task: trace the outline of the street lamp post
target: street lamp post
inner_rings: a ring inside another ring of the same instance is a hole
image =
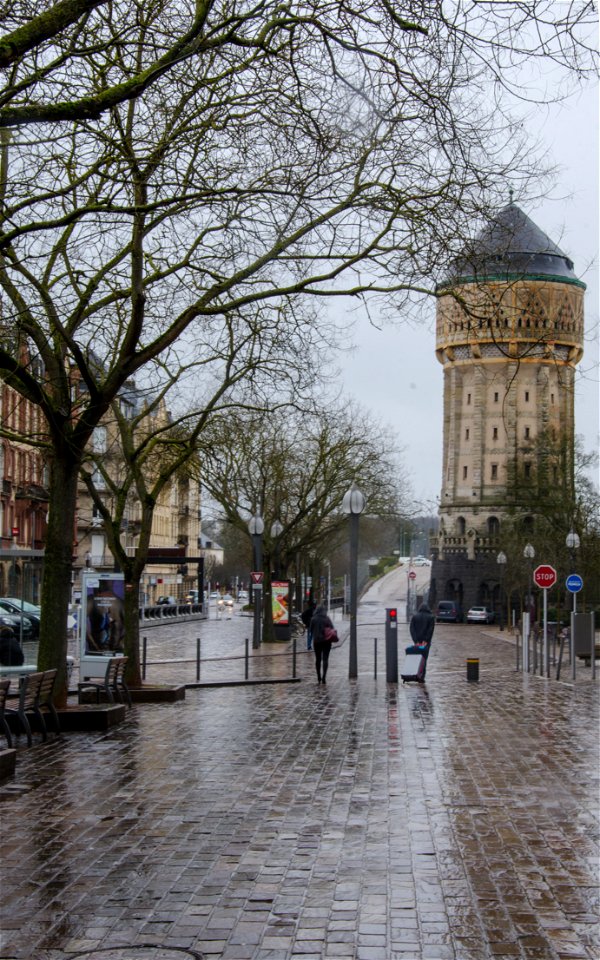
[[[349,489],[344,496],[342,504],[342,511],[349,516],[350,524],[350,638],[349,661],[349,679],[357,678],[358,674],[357,651],[357,604],[358,582],[358,548],[359,518],[365,507],[365,498],[353,482]]]
[[[500,566],[500,622],[499,627],[502,632],[504,628],[504,618],[503,614],[504,608],[504,575],[507,562],[507,555],[502,551],[500,551],[497,556],[497,562]],[[507,613],[507,626],[508,624],[508,611]]]
[[[566,545],[570,553],[571,565],[571,573],[576,573],[576,552],[580,546],[580,539],[577,533],[572,528],[566,538]],[[572,611],[574,615],[577,609],[576,598],[576,591],[572,591]]]
[[[529,640],[531,612],[533,605],[533,560],[535,557],[535,550],[533,546],[527,543],[523,551],[523,555],[528,562],[529,568],[528,589],[527,610],[523,615],[523,672],[529,672]]]
[[[572,591],[572,603],[570,629],[570,647],[571,669],[572,679],[575,679],[576,673],[575,646],[575,617],[577,610],[576,591]],[[565,543],[570,553],[571,565],[571,573],[575,573],[576,561],[576,552],[580,546],[580,539],[573,527],[568,534]]]
[[[248,524],[248,529],[252,538],[255,571],[260,572],[262,567],[262,537],[264,530],[264,521],[258,512],[250,520]],[[253,649],[259,649],[261,640],[262,590],[262,584],[256,584],[252,583],[254,615],[253,624]]]

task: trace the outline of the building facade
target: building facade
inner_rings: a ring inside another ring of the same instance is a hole
[[[575,275],[573,262],[513,203],[503,209],[456,264],[452,276],[438,286],[436,356],[443,367],[444,389],[443,471],[437,536],[432,539],[431,601],[456,600],[464,610],[477,603],[499,608],[501,574],[497,560],[503,523],[519,514],[521,492],[549,482],[571,489],[573,482],[574,408],[574,370],[583,353],[583,301],[585,286]],[[549,451],[558,443],[568,454],[560,459]]]
[[[42,437],[42,416],[38,407],[24,398],[5,383],[0,382],[0,413],[4,437],[0,439],[0,595],[21,598],[34,603],[39,603],[48,501],[47,469],[41,449],[19,441],[19,436],[31,438]]]
[[[149,561],[142,578],[140,601],[142,605],[151,605],[161,596],[169,595],[183,600],[189,591],[198,587],[196,566],[186,563],[186,556],[199,556],[201,520],[200,485],[198,480],[181,471],[167,483],[159,495],[153,514]],[[109,549],[102,515],[94,504],[85,484],[81,480],[78,491],[78,507],[73,569],[74,596],[80,592],[81,572],[92,569],[103,575],[115,570],[114,559]],[[109,479],[118,481],[123,465],[120,434],[115,421],[109,413],[94,431],[90,443],[94,458],[101,459]],[[122,524],[121,535],[127,555],[135,555],[141,524],[141,508],[133,485],[127,501]],[[166,405],[162,402],[140,419],[140,432],[153,433],[169,427],[170,419]],[[130,421],[144,412],[143,399],[131,382],[119,400],[122,412]],[[95,469],[94,484],[111,516],[113,511],[111,484],[106,482],[101,470]],[[157,564],[151,561],[154,556],[171,556],[175,557],[171,564]],[[148,483],[152,482],[152,463],[144,468],[149,472]]]

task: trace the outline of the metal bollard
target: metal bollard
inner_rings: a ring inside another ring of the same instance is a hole
[[[479,658],[467,658],[466,662],[467,670],[467,682],[478,682],[479,678]]]
[[[249,680],[249,639],[245,637],[245,680]]]
[[[297,638],[294,633],[292,640],[292,678],[295,679],[297,674]]]
[[[146,678],[147,654],[147,636],[144,636],[142,642],[142,679],[145,680]]]
[[[518,672],[520,668],[520,645],[521,635],[517,630],[516,635],[516,641],[515,645],[516,649],[516,671]]]
[[[201,648],[201,640],[198,636],[196,643],[196,682],[200,682],[200,670]]]
[[[374,639],[374,679],[377,679],[377,660],[378,640],[376,636]]]

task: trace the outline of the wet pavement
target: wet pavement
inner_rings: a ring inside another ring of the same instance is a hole
[[[317,686],[311,654],[298,653],[299,683],[187,690],[183,703],[134,705],[123,724],[104,733],[71,733],[27,749],[21,736],[15,777],[0,783],[3,859],[1,960],[198,960],[488,960],[506,958],[598,960],[598,687],[581,666],[576,684],[516,674],[512,638],[495,630],[437,625],[425,685],[386,685],[380,608],[364,605],[359,617],[359,680],[348,681],[348,642],[333,650],[327,686]],[[204,651],[241,654],[248,624],[237,619],[202,626]],[[153,660],[194,655],[197,624],[149,640]],[[148,678],[194,681],[195,665],[190,662],[154,664]],[[259,668],[274,677],[289,675],[290,657],[265,657]],[[466,683],[465,660],[480,657],[480,683]],[[378,677],[374,678],[374,636],[378,636]],[[407,642],[406,625],[399,626],[399,648]],[[238,663],[215,669],[243,671]]]

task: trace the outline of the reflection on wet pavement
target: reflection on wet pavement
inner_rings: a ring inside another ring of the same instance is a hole
[[[597,686],[584,677],[574,685],[515,674],[511,643],[473,628],[437,628],[425,685],[387,686],[383,677],[373,680],[372,629],[361,638],[358,682],[347,681],[348,647],[333,651],[327,687],[316,686],[311,655],[298,655],[302,684],[188,690],[184,703],[135,705],[122,725],[104,733],[71,734],[19,751],[16,776],[0,785],[4,864],[1,960],[178,960],[196,956],[229,960],[400,960],[483,960],[514,957],[531,960],[599,957],[597,880],[598,828]],[[471,654],[481,657],[480,684],[466,684],[465,661]]]

